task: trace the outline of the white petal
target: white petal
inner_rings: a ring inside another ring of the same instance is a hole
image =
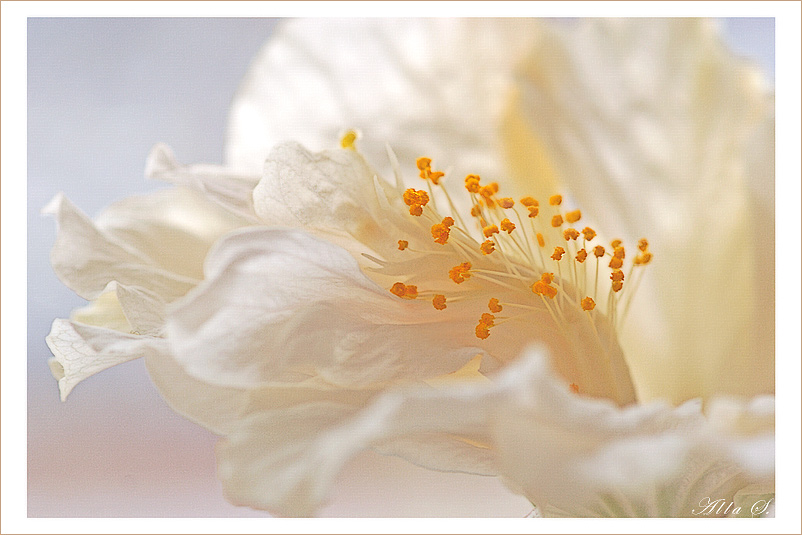
[[[182,165],[177,162],[173,153],[167,145],[157,144],[151,151],[148,157],[146,167],[146,175],[150,178],[167,181],[177,185],[187,186],[196,189],[204,194],[206,198],[216,203],[245,221],[253,223],[258,222],[253,206],[253,190],[262,174],[249,175],[235,172],[225,167],[208,164]]]
[[[159,241],[160,236],[155,235],[149,241],[145,234],[139,237],[148,244],[147,253],[118,238],[124,238],[124,232],[119,228],[113,233],[102,230],[63,196],[59,194],[43,209],[43,213],[54,215],[59,225],[59,232],[51,254],[51,262],[56,273],[63,282],[83,298],[90,299],[96,298],[113,279],[127,285],[146,288],[168,299],[180,296],[197,283],[197,279],[155,265],[161,251],[168,253],[161,246],[175,246],[175,243],[164,243]],[[139,219],[143,221],[140,225],[144,225],[149,211],[138,212]],[[197,261],[199,269],[201,261]]]
[[[154,339],[135,336],[113,330],[75,323],[61,319],[56,319],[46,340],[55,357],[49,361],[51,372],[58,381],[62,400],[64,400],[74,387],[81,381],[107,368],[149,354],[160,343]]]
[[[436,165],[455,166],[463,176],[468,172],[498,174],[498,128],[510,85],[512,66],[520,59],[536,35],[540,24],[534,19],[301,19],[284,22],[255,60],[236,97],[230,116],[226,160],[235,166],[257,173],[271,146],[291,138],[315,150],[336,147],[345,129],[357,129],[364,135],[356,144],[374,162],[384,161],[385,144],[392,146],[402,164],[414,170],[414,159],[420,156],[433,157]],[[305,102],[303,107],[293,106],[290,102]]]
[[[772,384],[764,377],[774,374],[764,351],[757,351],[760,366],[749,357],[759,348],[749,344],[757,305],[754,278],[757,267],[752,237],[754,205],[746,183],[744,156],[753,132],[770,108],[770,98],[759,75],[727,52],[708,21],[685,19],[629,19],[621,20],[596,20],[555,33],[543,40],[521,73],[522,93],[519,112],[526,118],[533,135],[544,144],[560,181],[577,200],[592,224],[631,243],[646,235],[655,254],[633,309],[623,344],[643,397],[664,396],[677,401],[721,391],[754,393]],[[724,373],[734,363],[737,373]]]
[[[254,228],[233,233],[222,240],[207,259],[205,282],[183,300],[169,314],[167,329],[169,341],[179,363],[193,376],[216,384],[239,387],[277,381],[297,381],[299,377],[319,375],[326,380],[339,385],[364,385],[385,381],[429,378],[456,370],[482,350],[474,345],[473,327],[461,316],[446,320],[428,302],[399,299],[364,276],[353,258],[345,250],[300,231]],[[487,369],[493,369],[493,359],[487,359]]]

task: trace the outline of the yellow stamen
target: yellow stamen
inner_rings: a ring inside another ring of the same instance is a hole
[[[506,231],[510,235],[515,228],[516,228],[515,224],[511,222],[507,217],[500,222],[500,227],[502,231]]]
[[[581,218],[581,211],[579,210],[575,210],[570,212],[566,213],[566,220],[570,223],[574,223],[580,220]]]
[[[418,294],[417,286],[413,285],[406,285],[400,282],[396,282],[389,291],[400,298],[413,299],[417,298]]]
[[[495,225],[490,225],[483,228],[483,235],[487,238],[488,238],[494,234],[499,233],[499,228]]]
[[[471,274],[470,275],[471,263],[469,262],[465,262],[461,264],[452,268],[449,272],[449,276],[454,283],[460,284],[466,280],[470,278]]]
[[[576,240],[579,236],[580,235],[578,231],[572,228],[567,228],[569,229],[564,230],[563,234],[564,238],[566,241],[571,240]]]

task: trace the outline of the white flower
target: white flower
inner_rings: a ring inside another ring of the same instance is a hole
[[[152,173],[201,190],[210,201],[197,209],[225,215],[225,224],[203,226],[204,245],[185,263],[196,270],[205,256],[203,283],[196,271],[188,278],[172,260],[167,266],[139,253],[137,233],[106,239],[111,233],[99,222],[64,232],[82,239],[95,233],[118,248],[91,239],[85,255],[101,267],[59,270],[85,298],[96,299],[91,314],[55,324],[49,343],[64,367],[70,360],[78,370],[66,391],[81,377],[124,358],[146,355],[151,376],[173,408],[227,437],[219,448],[220,474],[230,501],[292,515],[312,514],[324,501],[339,469],[361,448],[372,447],[430,468],[501,476],[549,516],[694,516],[705,498],[745,503],[757,496],[773,494],[773,398],[759,397],[749,403],[713,397],[773,392],[773,346],[764,342],[769,323],[754,239],[773,226],[751,218],[753,197],[746,174],[771,179],[770,102],[750,70],[728,56],[704,21],[607,21],[563,30],[525,21],[369,21],[322,27],[305,20],[287,26],[255,64],[232,111],[231,164],[246,175],[235,179],[228,170],[178,167],[162,147],[153,152]],[[385,179],[343,138],[343,150],[313,153],[294,143],[277,145],[251,198],[252,177],[279,136],[329,145],[347,127],[355,127],[368,160],[379,161],[380,143],[390,142],[393,182]],[[536,211],[530,201],[505,201],[506,184],[497,193],[488,179],[508,172],[521,195],[531,192],[541,199]],[[660,401],[636,405],[636,390],[642,399],[661,397],[676,404],[697,396],[713,399],[703,412],[700,402],[690,401],[674,407]],[[319,108],[290,106],[304,91],[313,91]],[[601,242],[607,250],[598,273],[591,247]],[[576,223],[585,243],[552,217]],[[412,170],[430,178],[403,186]],[[120,334],[140,322],[152,331]],[[173,219],[168,235],[185,228]],[[609,244],[621,236],[626,252]],[[546,201],[560,189],[566,199]],[[482,181],[461,178],[478,172]]]

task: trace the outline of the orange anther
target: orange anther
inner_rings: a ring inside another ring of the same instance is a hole
[[[470,278],[471,275],[469,271],[471,268],[471,262],[465,262],[461,264],[452,268],[449,272],[449,276],[455,283],[459,284]]]
[[[613,281],[623,281],[624,279],[624,272],[619,269],[615,269],[611,274],[610,279]]]
[[[580,220],[581,218],[581,211],[579,210],[575,210],[570,212],[566,213],[566,220],[570,223],[574,223]]]
[[[528,217],[532,218],[536,217],[539,213],[539,207],[537,206],[529,206],[527,207],[529,212]]]
[[[623,282],[621,281],[614,281],[612,284],[612,288],[614,292],[619,292],[622,288],[623,286]]]
[[[610,259],[609,267],[613,269],[617,269],[621,268],[623,264],[623,260],[619,258],[614,257]]]
[[[498,204],[503,208],[506,209],[512,208],[514,205],[514,200],[511,198],[502,198],[498,200]]]
[[[447,308],[446,303],[446,299],[444,295],[438,294],[433,297],[432,303],[434,308],[438,310],[443,310]]]
[[[575,258],[577,262],[582,263],[585,261],[588,255],[587,251],[583,248],[578,251]]]
[[[580,393],[579,392],[579,386],[575,383],[571,383],[569,386],[572,392],[573,392],[576,394]]]
[[[502,231],[506,231],[509,235],[516,228],[515,224],[511,222],[507,217],[500,222],[500,227]]]
[[[623,260],[625,257],[625,250],[624,248],[619,246],[614,249],[613,257],[618,258]]]
[[[648,248],[648,241],[644,238],[643,238],[639,240],[638,244],[638,248],[641,252],[645,252]]]
[[[483,233],[486,238],[488,238],[494,234],[499,233],[499,228],[495,225],[490,225],[483,228]]]
[[[548,297],[553,300],[557,293],[557,289],[544,282],[542,280],[534,283],[531,288],[534,293],[539,295],[543,295]]]
[[[614,249],[620,246],[622,242],[622,240],[618,239],[616,239],[611,242],[611,247]]]
[[[534,207],[539,206],[539,204],[537,200],[530,196],[528,196],[520,199],[520,203],[525,206],[530,207]]]
[[[429,168],[430,168],[431,162],[431,158],[421,157],[416,159],[416,165],[418,169],[418,170],[423,171]]]
[[[579,236],[580,235],[578,231],[572,228],[568,228],[563,232],[564,238],[566,241],[571,240],[576,240]]]
[[[565,252],[565,250],[561,247],[555,247],[554,252],[551,258],[557,261],[560,261]]]
[[[489,337],[489,327],[483,323],[479,323],[475,328],[475,335],[481,339],[485,339]]]
[[[562,196],[560,195],[554,195],[549,198],[549,204],[553,206],[557,206],[561,204],[562,202]]]
[[[482,313],[482,314],[479,321],[480,324],[484,324],[490,327],[494,326],[495,315],[488,313]]]
[[[635,266],[636,265],[645,265],[649,263],[652,259],[652,254],[648,252],[645,252],[641,255],[637,255],[634,261]]]
[[[415,299],[418,294],[417,286],[413,285],[405,285],[400,282],[396,282],[389,291],[399,297],[409,299]]]
[[[444,222],[436,224],[431,227],[431,234],[435,242],[439,244],[446,244],[449,237],[450,231],[449,226],[445,224],[445,219]]]
[[[550,284],[553,282],[554,278],[554,273],[543,273],[540,280],[546,284]]]
[[[398,240],[398,249],[404,251],[409,245],[408,241],[404,240]]]
[[[488,255],[492,253],[495,249],[494,248],[495,245],[493,241],[489,240],[487,240],[480,245],[480,249],[483,254]]]
[[[499,300],[496,298],[491,298],[488,304],[488,307],[490,311],[494,313],[498,313],[502,311],[503,307],[499,304]]]
[[[543,236],[541,233],[537,233],[536,236],[538,243],[539,246],[541,247],[545,247],[545,241]]]
[[[585,227],[582,231],[585,240],[590,241],[596,236],[596,232],[592,229],[589,227]]]
[[[426,177],[423,178],[427,178],[431,180],[433,184],[438,185],[439,185],[439,181],[444,175],[444,173],[439,171],[426,171]]]
[[[594,309],[596,305],[595,301],[591,298],[590,297],[586,297],[581,300],[581,306],[583,310],[588,311],[592,310]]]
[[[563,223],[563,219],[561,215],[558,214],[552,217],[551,226],[556,228],[561,226]]]
[[[593,250],[594,254],[597,258],[604,256],[605,252],[605,250],[603,246],[597,245],[599,246],[595,246]]]
[[[479,205],[473,205],[471,209],[470,214],[474,217],[478,217],[481,213],[481,206]]]

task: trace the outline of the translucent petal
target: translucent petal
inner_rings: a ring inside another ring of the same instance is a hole
[[[542,39],[520,72],[521,98],[515,103],[533,135],[543,144],[560,182],[598,227],[631,243],[645,235],[655,256],[635,302],[623,342],[642,396],[681,400],[722,391],[751,394],[770,389],[773,368],[768,364],[767,353],[749,342],[767,322],[755,320],[758,303],[754,275],[765,262],[756,260],[755,225],[768,229],[755,220],[755,203],[747,185],[745,154],[756,146],[753,134],[771,109],[771,97],[758,73],[726,52],[709,21],[690,19],[625,19],[591,21],[555,30]],[[529,172],[521,168],[516,175],[525,183]],[[764,161],[773,161],[766,151]]]

